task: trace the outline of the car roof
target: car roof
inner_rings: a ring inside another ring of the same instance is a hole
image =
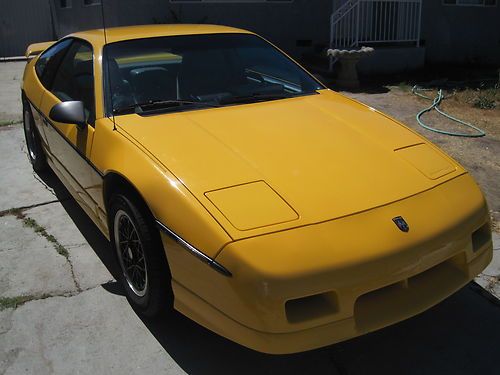
[[[227,33],[243,33],[252,34],[249,31],[241,29],[226,26],[202,24],[169,24],[167,25],[144,25],[120,27],[106,28],[106,42],[105,42],[103,29],[97,29],[73,33],[68,36],[84,39],[94,43],[102,45],[126,40],[148,38],[166,36],[189,35],[204,34]]]

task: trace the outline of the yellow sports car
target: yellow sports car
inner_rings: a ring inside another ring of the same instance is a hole
[[[111,242],[122,271],[122,282],[131,305],[148,317],[173,308],[211,330],[249,348],[268,353],[291,353],[324,346],[384,327],[424,311],[465,285],[491,261],[492,246],[488,208],[479,188],[464,168],[422,137],[382,113],[328,89],[273,45],[251,32],[228,27],[204,25],[156,25],[79,32],[55,42],[31,45],[26,53],[31,59],[25,69],[22,87],[26,141],[33,168],[38,172],[50,166],[96,225]]]

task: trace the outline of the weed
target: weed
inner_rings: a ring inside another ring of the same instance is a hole
[[[5,121],[0,121],[0,127],[14,125],[22,123],[22,121],[20,120],[7,120]]]
[[[69,253],[67,249],[62,245],[58,243],[54,244],[54,246],[58,253],[66,258],[68,258],[69,257]]]
[[[23,219],[24,217],[23,210],[19,208],[13,208],[2,211],[0,211],[0,217],[11,215],[15,216],[19,219]]]
[[[28,302],[35,300],[45,299],[51,297],[51,295],[47,294],[43,294],[38,296],[30,295],[26,295],[11,297],[0,297],[0,311],[4,310],[5,309],[12,308],[14,309]]]
[[[5,297],[0,297],[0,311],[6,309],[10,308],[14,308],[14,309],[23,304],[34,299],[34,297],[30,295],[26,295],[28,296]]]
[[[494,100],[483,95],[480,95],[474,100],[473,105],[474,107],[482,109],[494,109],[496,106],[495,100]]]
[[[44,227],[40,225],[34,219],[27,217],[23,217],[23,224],[27,227],[31,228],[37,233],[43,237],[53,245],[57,253],[67,258],[69,257],[69,253],[67,249],[61,244],[58,241],[54,236],[48,233]]]
[[[32,228],[36,231],[38,230],[36,229],[42,228],[42,227],[38,225],[34,219],[30,218],[24,218],[23,221],[24,226],[31,228]]]
[[[411,91],[411,86],[408,82],[404,81],[400,82],[399,82],[396,87],[401,90],[403,91],[407,91],[407,92]]]
[[[461,90],[457,90],[453,96],[455,101],[461,104],[468,104],[474,107],[479,109],[488,110],[495,109],[500,101],[500,90],[497,83],[497,85],[488,87],[481,85],[477,88],[468,88]]]

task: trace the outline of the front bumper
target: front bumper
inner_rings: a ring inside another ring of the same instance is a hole
[[[236,321],[179,284],[173,283],[176,300],[175,305],[176,309],[196,322],[218,334],[242,345],[260,352],[275,354],[286,354],[305,351],[329,345],[364,334],[408,318],[426,310],[444,299],[468,283],[474,276],[467,277],[465,273],[458,272],[447,266],[442,272],[431,272],[427,281],[413,285],[406,289],[382,290],[383,301],[379,301],[375,293],[373,299],[367,301],[363,316],[368,318],[371,312],[376,319],[365,321],[352,317],[303,330],[281,333],[272,333],[259,331],[246,326]],[[482,271],[491,260],[491,252],[486,251],[466,266],[468,275],[476,275]]]
[[[424,193],[392,204],[340,219],[229,243],[216,259],[233,273],[233,277],[229,278],[216,273],[164,238],[172,274],[176,309],[206,327],[225,337],[255,350],[275,354],[298,352],[331,344],[375,330],[422,312],[445,298],[466,284],[491,262],[492,247],[487,206],[480,191],[468,175],[463,175]],[[402,233],[391,220],[402,215],[410,225],[409,233]]]

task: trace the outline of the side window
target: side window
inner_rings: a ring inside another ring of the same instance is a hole
[[[91,46],[84,41],[75,40],[71,46],[59,67],[52,86],[50,90],[54,95],[62,101],[67,101],[74,100],[83,102],[87,115],[87,119],[89,123],[93,123],[95,118],[94,109],[94,86],[93,63],[93,52]]]
[[[40,80],[45,88],[49,89],[51,85],[56,72],[58,67],[65,55],[72,42],[72,39],[66,39],[56,44],[43,53],[36,62],[35,69],[37,75]]]

